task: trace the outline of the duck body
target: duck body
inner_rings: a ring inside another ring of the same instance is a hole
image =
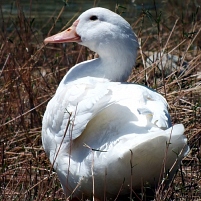
[[[83,13],[73,25],[70,31],[70,37],[65,35],[63,32],[47,39],[46,42],[77,42],[88,47],[99,54],[99,58],[78,64],[71,69],[63,78],[54,96],[48,104],[43,118],[42,135],[43,146],[58,175],[65,193],[68,197],[73,194],[76,197],[81,198],[83,194],[89,197],[93,194],[98,199],[103,200],[104,196],[108,198],[115,198],[119,192],[122,194],[129,194],[130,188],[139,189],[147,182],[152,186],[157,186],[159,182],[163,179],[163,174],[171,170],[172,176],[181,160],[186,154],[188,150],[187,141],[184,135],[184,128],[182,124],[172,126],[166,100],[158,93],[144,86],[134,84],[130,84],[125,82],[129,75],[135,62],[138,46],[137,39],[130,26],[125,20],[116,14],[106,9],[100,8],[93,8]]]

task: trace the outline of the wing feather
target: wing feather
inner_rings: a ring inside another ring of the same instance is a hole
[[[55,139],[58,144],[63,140],[64,143],[79,137],[89,121],[100,111],[111,104],[111,92],[108,86],[109,82],[104,79],[97,79],[96,77],[96,82],[94,82],[94,79],[85,78],[72,82],[66,85],[61,83],[54,97],[50,101],[47,106],[46,111],[43,118],[43,132],[45,132],[45,128],[49,128],[52,135],[54,135]],[[64,134],[65,134],[65,138],[63,139]]]
[[[43,136],[48,129],[48,135],[52,135],[50,139],[54,139],[58,145],[62,142],[67,143],[79,137],[82,133],[90,121],[101,111],[107,109],[107,107],[113,104],[125,106],[137,116],[139,121],[139,125],[144,125],[144,115],[146,119],[148,127],[158,127],[162,129],[165,129],[171,126],[170,119],[167,109],[167,102],[160,94],[143,86],[134,84],[126,84],[110,82],[108,80],[100,78],[93,78],[87,77],[66,84],[62,82],[58,88],[55,95],[48,104],[43,120]]]

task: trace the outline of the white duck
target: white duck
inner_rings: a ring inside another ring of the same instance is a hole
[[[184,129],[182,124],[172,126],[167,108],[167,102],[160,94],[146,87],[135,84],[121,83],[126,81],[135,63],[138,45],[137,39],[129,23],[120,16],[107,9],[97,7],[88,10],[80,15],[70,28],[60,33],[45,39],[45,43],[52,43],[75,42],[85,46],[98,53],[99,58],[77,64],[64,76],[54,96],[48,104],[43,118],[42,127],[42,138],[43,146],[58,175],[66,195],[68,196],[72,194],[80,199],[82,195],[90,196],[93,192],[94,197],[103,200],[103,197],[112,198],[116,197],[118,193],[123,194],[128,194],[131,186],[134,189],[139,189],[146,183],[156,186],[162,177],[163,173],[169,171],[172,167],[176,160],[177,162],[176,169],[179,163],[186,153],[188,149],[186,137],[183,135]]]

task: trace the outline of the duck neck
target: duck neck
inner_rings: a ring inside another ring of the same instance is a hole
[[[114,48],[103,48],[103,51],[99,51],[98,54],[99,54],[99,58],[83,62],[78,64],[71,69],[64,78],[65,83],[73,81],[79,79],[79,78],[90,77],[104,78],[114,82],[125,82],[128,78],[131,73],[133,66],[134,66],[137,54],[137,45],[134,50],[133,47],[131,50],[127,47],[125,48],[117,46],[116,49],[113,45],[112,47]]]
[[[126,50],[120,50],[122,49],[118,47],[110,51],[101,53],[99,58],[100,62],[100,68],[102,71],[103,78],[105,78],[111,81],[116,82],[125,82],[128,78],[132,71],[133,67],[134,67],[136,58],[137,50],[134,52],[130,52]]]

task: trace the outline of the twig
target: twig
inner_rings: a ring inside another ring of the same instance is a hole
[[[10,53],[8,53],[8,56],[7,56],[3,66],[1,70],[0,76],[0,78],[2,74],[7,63],[10,56]]]

